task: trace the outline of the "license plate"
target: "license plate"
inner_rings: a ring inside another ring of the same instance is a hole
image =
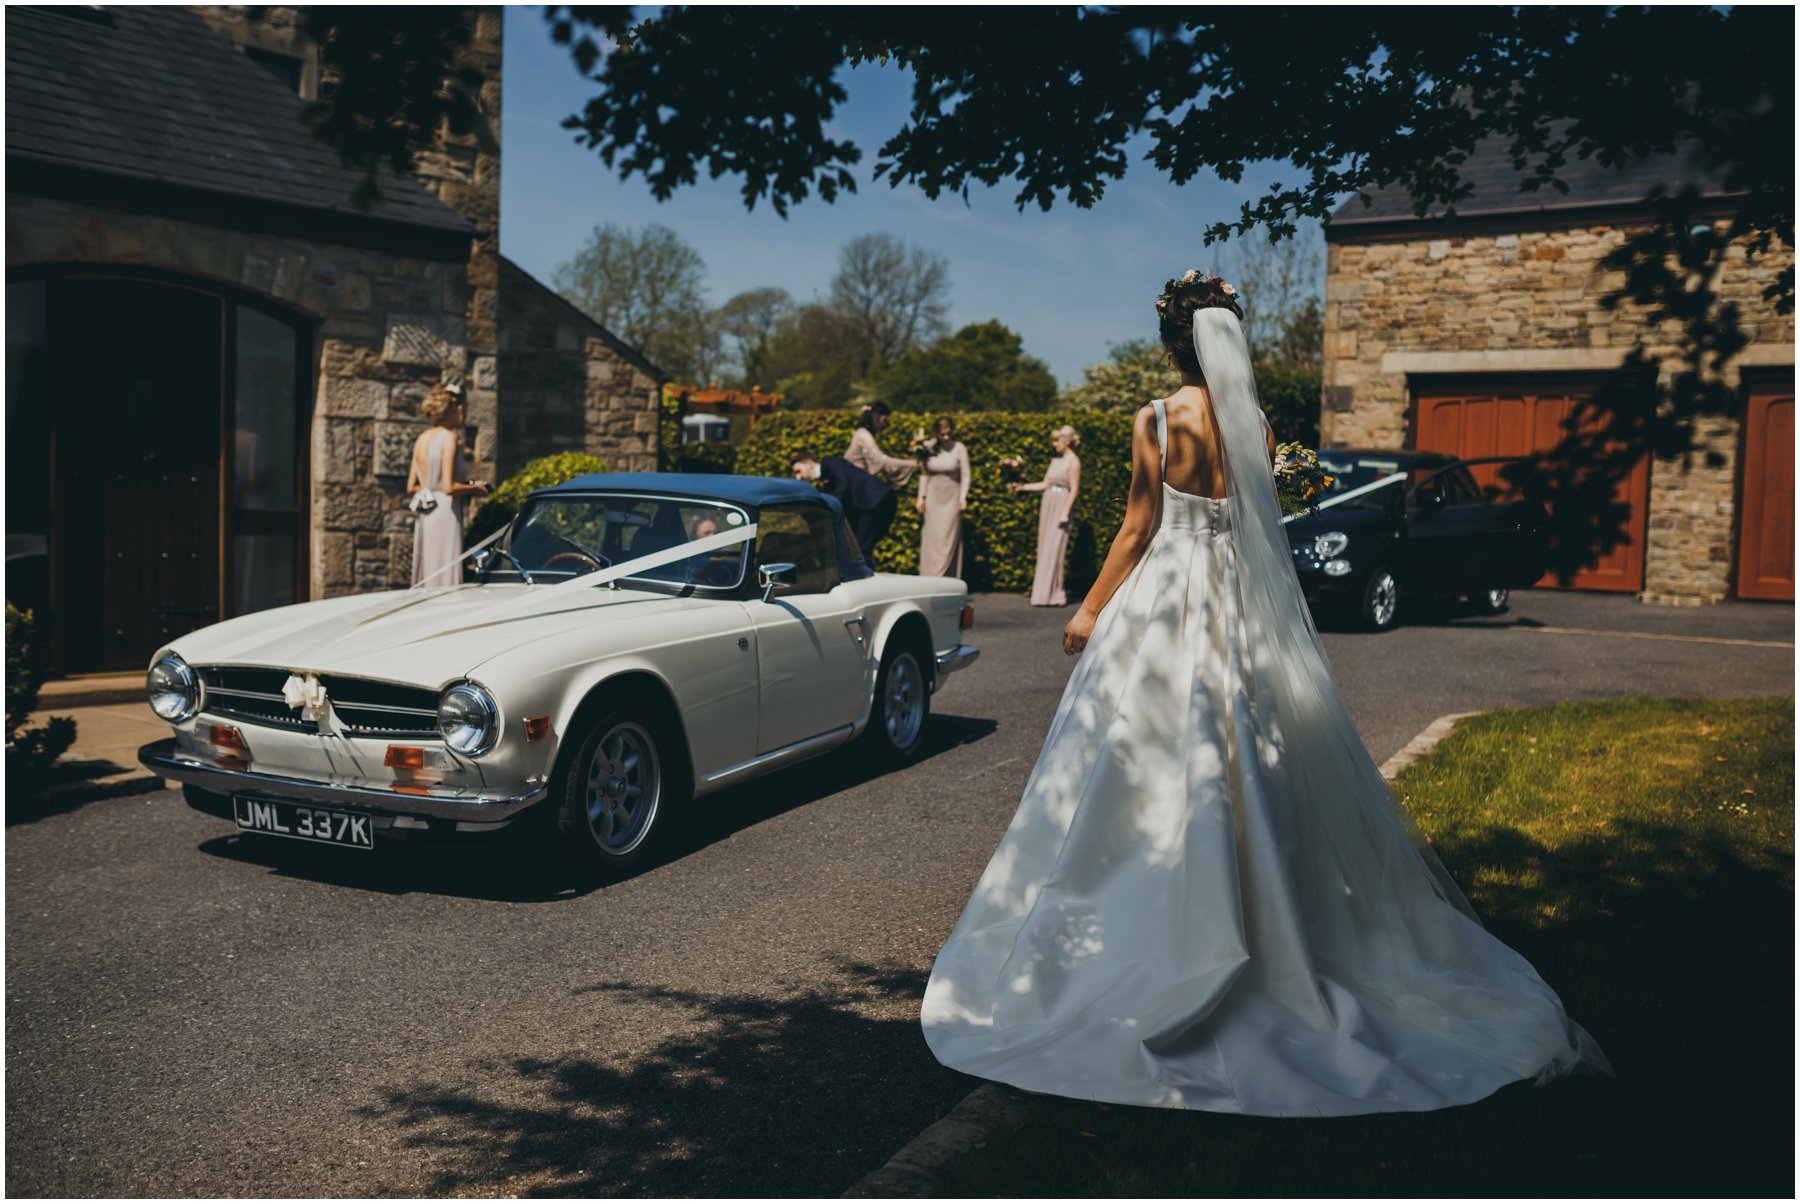
[[[234,819],[241,830],[368,850],[373,850],[371,818],[366,815],[279,800],[262,799],[238,795],[233,797]]]

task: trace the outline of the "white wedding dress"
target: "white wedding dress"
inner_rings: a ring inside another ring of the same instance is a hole
[[[1587,1068],[1610,1073],[1600,1050],[1526,961],[1483,928],[1399,807],[1350,725],[1295,583],[1251,581],[1249,572],[1293,577],[1272,494],[1253,480],[1269,473],[1266,438],[1236,320],[1225,310],[1201,310],[1195,332],[1227,458],[1228,496],[1215,500],[1161,485],[1161,522],[1145,555],[1104,608],[1068,683],[1016,815],[935,964],[922,1006],[927,1044],[945,1066],[1033,1091],[1103,1101],[1272,1116],[1423,1110],[1473,1102],[1510,1083]],[[1167,443],[1162,403],[1156,409],[1158,444]]]

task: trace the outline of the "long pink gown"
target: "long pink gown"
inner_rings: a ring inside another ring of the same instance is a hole
[[[963,507],[970,485],[970,463],[966,447],[960,440],[950,449],[933,454],[926,460],[919,486],[918,499],[924,506],[918,571],[920,575],[960,577],[962,566],[961,530]]]
[[[1063,579],[1068,530],[1064,524],[1069,520],[1074,498],[1072,487],[1072,457],[1058,455],[1051,463],[1046,475],[1040,510],[1036,571],[1030,601],[1033,606],[1061,606],[1067,603]]]

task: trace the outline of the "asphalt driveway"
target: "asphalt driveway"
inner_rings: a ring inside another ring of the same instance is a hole
[[[10,1195],[835,1195],[950,1107],[973,1081],[936,1066],[916,1031],[917,1002],[929,964],[1011,814],[1069,670],[1057,638],[1068,611],[1036,611],[1011,596],[977,598],[980,663],[940,695],[929,757],[904,772],[874,776],[855,754],[839,754],[707,801],[684,848],[638,878],[597,892],[577,889],[542,855],[349,854],[237,835],[230,825],[189,811],[173,793],[105,801],[44,818],[7,817],[7,1189]],[[1763,695],[1793,692],[1793,608],[1739,604],[1688,612],[1644,607],[1626,598],[1534,592],[1497,619],[1450,619],[1381,636],[1331,631],[1326,640],[1354,718],[1378,761],[1443,712],[1627,694]]]

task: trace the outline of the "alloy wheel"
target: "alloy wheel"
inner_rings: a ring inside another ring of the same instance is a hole
[[[917,740],[923,723],[925,702],[923,676],[912,653],[903,651],[890,663],[885,682],[882,717],[890,744],[897,750],[909,750]]]
[[[597,846],[608,855],[623,856],[635,850],[651,832],[661,800],[662,780],[655,741],[646,728],[634,722],[622,721],[607,730],[597,743],[588,767],[585,798],[587,821]]]

